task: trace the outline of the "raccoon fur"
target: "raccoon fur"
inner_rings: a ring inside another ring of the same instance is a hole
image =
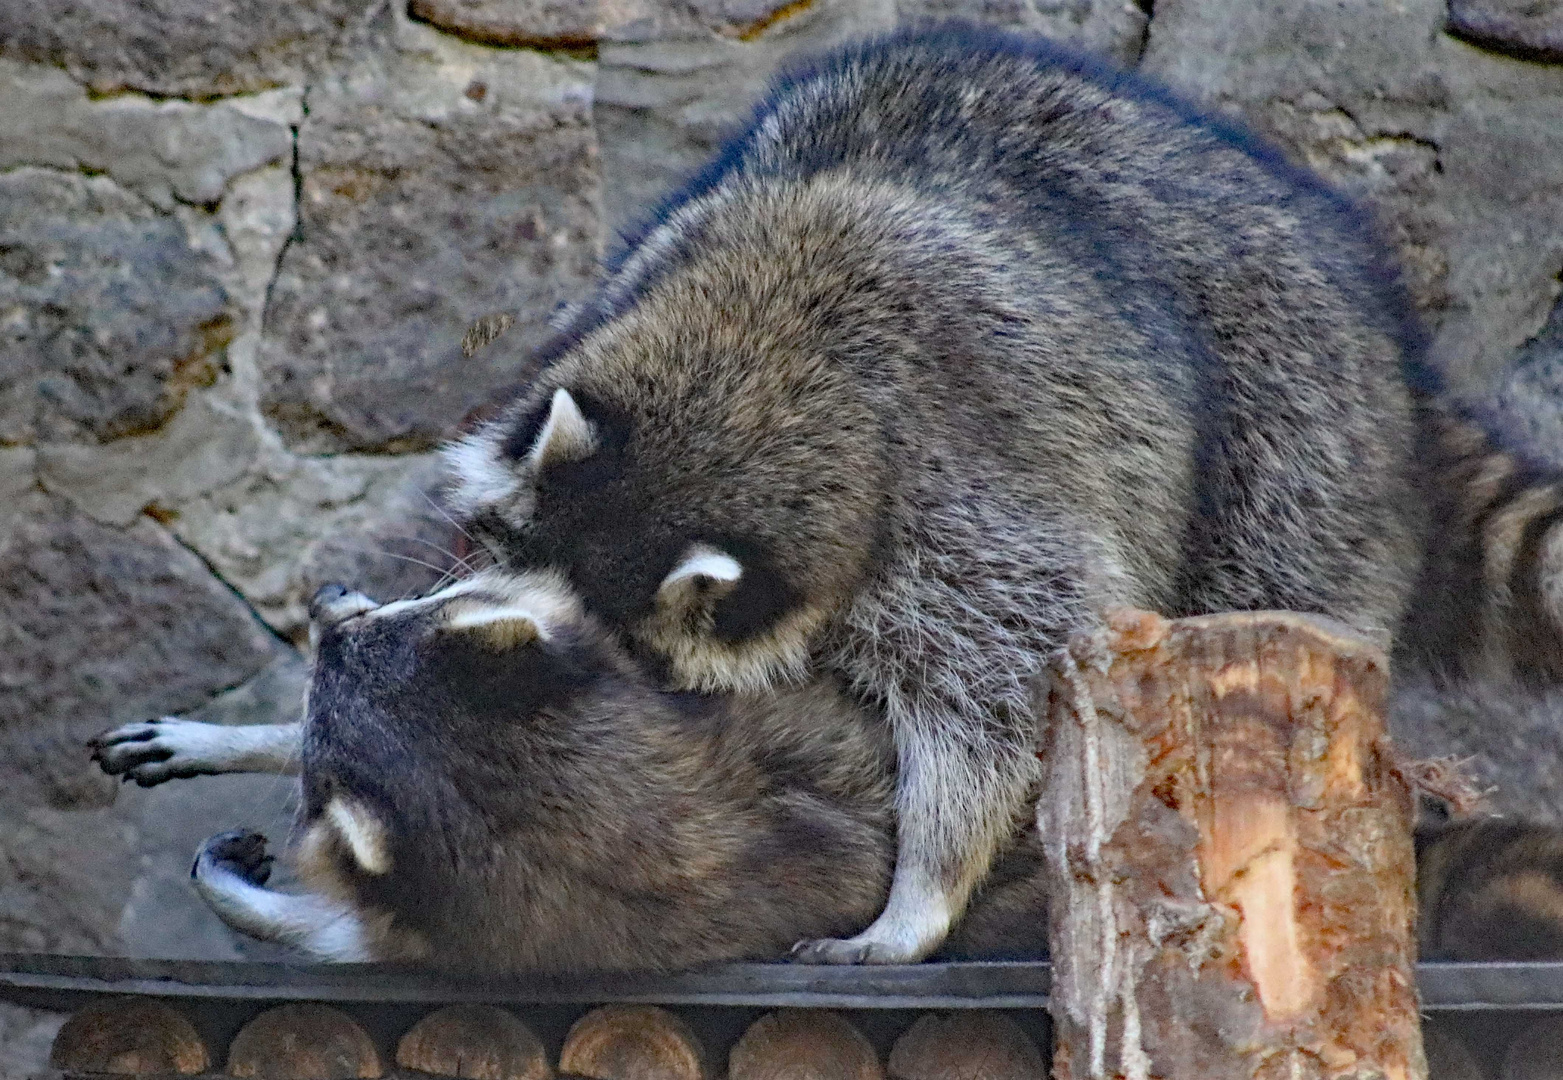
[[[1425,825],[1417,831],[1419,954],[1425,960],[1555,960],[1563,958],[1563,828],[1491,818],[1478,819]]]
[[[897,755],[898,855],[887,908],[862,935],[804,944],[799,957],[820,962],[909,962],[934,951],[988,869],[1036,775],[1028,684],[1050,650],[1118,604],[1178,615],[1261,607],[1325,613],[1362,627],[1395,628],[1417,572],[1423,525],[1411,472],[1417,334],[1360,218],[1337,197],[1225,122],[1202,119],[1161,89],[1034,40],[946,25],[846,49],[783,81],[721,157],[606,263],[596,288],[541,357],[538,378],[508,409],[451,448],[452,505],[505,565],[556,571],[674,687],[760,693],[811,675],[839,681],[889,725]]]
[[[589,616],[555,574],[489,571],[419,600],[380,605],[338,587],[323,591],[313,608],[316,654],[304,725],[288,725],[293,747],[274,761],[279,770],[302,764],[302,800],[289,858],[304,891],[265,889],[271,860],[263,837],[242,831],[212,838],[199,852],[192,872],[198,889],[224,921],[247,934],[293,945],[327,960],[416,960],[463,972],[681,969],[713,961],[780,958],[800,936],[850,933],[869,923],[885,901],[894,854],[893,754],[881,723],[825,681],[766,694],[710,697],[660,690]],[[1047,951],[1040,843],[1026,829],[950,944],[952,955],[980,958],[1039,957]],[[103,767],[146,782],[178,774],[264,768],[250,737],[225,763],[216,747],[232,728],[166,721],[122,728],[98,740]],[[270,743],[282,749],[289,733],[273,732]]]

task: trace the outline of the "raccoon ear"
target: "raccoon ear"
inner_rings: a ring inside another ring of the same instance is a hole
[[[673,599],[697,591],[714,598],[725,596],[739,583],[743,573],[742,565],[732,556],[706,545],[697,544],[690,548],[678,565],[663,579],[658,590],[658,599]]]
[[[358,866],[367,873],[378,876],[388,873],[391,868],[391,858],[385,827],[376,815],[359,800],[337,795],[326,804],[324,815],[351,853]]]
[[[598,448],[596,433],[570,393],[562,387],[554,391],[549,412],[528,456],[534,470],[540,470],[553,463],[568,461],[579,461],[591,456]]]
[[[533,613],[514,608],[474,608],[465,610],[459,610],[444,623],[444,630],[475,635],[482,642],[497,651],[507,651],[523,647],[548,636]]]

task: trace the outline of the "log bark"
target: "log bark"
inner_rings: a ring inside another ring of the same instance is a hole
[[[206,1071],[210,1065],[209,1051],[192,1024],[183,1014],[164,1004],[131,998],[111,1001],[76,1012],[61,1028],[51,1048],[50,1067],[69,1073],[124,1075],[156,1074],[193,1075]]]
[[[1044,793],[1037,815],[1054,880],[1051,926],[1056,1079],[1309,1080],[1339,1077],[1426,1080],[1414,984],[1412,795],[1387,746],[1383,719],[1388,680],[1387,660],[1374,642],[1328,619],[1285,613],[1237,613],[1172,621],[1133,611],[1115,613],[1102,631],[1072,640],[1042,687]]]

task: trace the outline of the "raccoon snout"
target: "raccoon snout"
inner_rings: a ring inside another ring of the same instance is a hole
[[[330,625],[340,622],[348,618],[374,609],[380,605],[361,593],[350,591],[342,584],[330,583],[320,587],[310,601],[308,612],[312,623]]]

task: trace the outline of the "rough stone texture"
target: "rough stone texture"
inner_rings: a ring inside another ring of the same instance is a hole
[[[69,170],[113,171],[117,180],[166,210],[176,200],[200,204],[217,203],[233,178],[267,164],[292,160],[292,135],[288,128],[225,104],[210,107],[124,95],[101,101],[89,101],[86,90],[61,71],[0,60],[0,169],[15,164],[46,165]]]
[[[1289,152],[1376,207],[1407,263],[1413,291],[1435,328],[1434,357],[1462,394],[1485,395],[1517,347],[1539,332],[1559,293],[1558,271],[1563,265],[1563,140],[1556,137],[1563,110],[1563,67],[1523,62],[1475,48],[1444,33],[1444,0],[1383,4],[1368,0],[1300,4],[1274,0],[1166,0],[1156,5],[1142,67],[1217,109],[1238,112],[1278,139]]]
[[[420,26],[398,24],[386,32],[395,40],[367,47],[348,68],[311,89],[298,147],[302,182],[298,236],[285,252],[265,317],[263,410],[294,448],[309,451],[422,448],[453,432],[464,415],[514,379],[525,348],[543,337],[551,310],[585,286],[598,248],[596,146],[589,120],[590,72],[580,64],[526,52],[490,52],[437,35]],[[491,350],[479,364],[464,362],[459,341],[472,320],[495,311],[510,311],[518,318],[503,350]]]
[[[773,9],[777,16],[752,33],[723,34],[720,6],[648,5],[637,18],[609,30],[599,46],[594,118],[602,148],[603,199],[609,236],[633,229],[668,191],[696,171],[734,128],[741,125],[772,76],[790,60],[808,56],[847,39],[888,31],[897,23],[894,0],[814,0]]]
[[[9,0],[0,6],[0,54],[58,65],[97,91],[105,94],[125,89],[196,98],[257,91],[301,79],[329,57],[333,43],[380,3],[376,0],[137,0]]]
[[[0,442],[22,443],[47,438],[106,439],[158,426],[180,407],[189,389],[214,382],[221,365],[220,349],[232,334],[232,312],[208,257],[191,247],[180,225],[110,180],[29,167],[0,175],[0,347],[6,362],[0,369]]]
[[[67,1018],[67,1014],[25,1008],[9,1005],[0,1005],[0,1077],[17,1080],[44,1075],[48,1065],[49,1053],[54,1037]]]
[[[609,21],[616,21],[611,5],[583,0],[410,0],[408,7],[410,16],[476,43],[500,46],[527,46],[547,48],[587,48],[595,45]]]
[[[897,11],[901,21],[957,17],[1035,33],[1099,54],[1127,67],[1138,61],[1145,41],[1150,3],[1138,4],[1129,0],[898,0]]]

